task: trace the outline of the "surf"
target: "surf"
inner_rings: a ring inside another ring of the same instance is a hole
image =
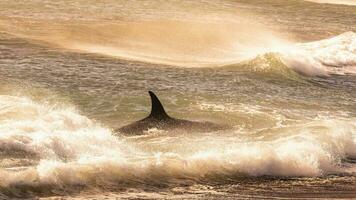
[[[224,66],[226,68],[241,68],[241,70],[248,70],[252,73],[261,72],[267,72],[274,73],[291,77],[296,76],[288,70],[290,69],[302,75],[311,76],[349,75],[353,75],[356,74],[356,33],[352,32],[347,32],[337,36],[313,42],[290,44],[292,43],[283,44],[262,50],[257,56],[252,59]]]
[[[331,0],[307,0],[309,1],[317,3],[332,4],[336,4],[345,5],[354,6],[356,5],[356,1],[354,0],[337,0],[339,1]]]
[[[43,188],[65,188],[75,186],[86,187],[102,185],[116,185],[127,184],[131,187],[137,184],[137,181],[154,184],[173,184],[180,179],[210,181],[218,179],[223,182],[227,176],[263,176],[267,175],[276,176],[322,176],[338,173],[354,173],[354,169],[342,165],[342,158],[356,158],[356,142],[353,134],[356,129],[354,119],[322,119],[281,128],[273,140],[266,135],[261,138],[235,133],[231,131],[220,135],[200,134],[185,135],[172,137],[158,132],[142,143],[140,138],[115,136],[111,130],[83,116],[73,107],[58,107],[54,105],[40,104],[26,97],[0,95],[0,112],[0,149],[7,150],[2,152],[1,186],[3,190],[15,192],[23,187],[30,188]],[[21,153],[15,158],[8,160],[17,152]],[[315,131],[321,129],[325,131]]]
[[[133,1],[127,2],[114,0],[100,1],[60,1],[44,3],[36,0],[22,2],[2,0],[0,7],[0,198],[133,198],[291,198],[326,198],[337,197],[352,198],[355,194],[356,171],[355,76],[355,49],[354,6],[319,4],[299,0],[247,1],[159,1]],[[158,126],[147,126],[141,135],[127,135],[115,130],[145,117],[150,113],[150,103],[145,94],[149,90],[158,91],[169,115],[189,121],[206,121],[231,125],[231,129],[195,131],[192,127],[178,125],[184,130],[173,130]]]

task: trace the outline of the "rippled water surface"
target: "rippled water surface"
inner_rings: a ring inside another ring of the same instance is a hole
[[[303,198],[318,197],[351,198],[356,196],[356,8],[351,0],[343,2],[288,0],[248,1],[90,1],[73,0],[69,1],[12,1],[2,0],[0,7],[0,198],[74,198],[78,199],[99,198],[202,198]],[[231,130],[198,133],[193,131],[168,131],[152,129],[139,136],[126,136],[114,130],[146,116],[151,108],[147,90],[156,91],[170,116],[198,121],[205,120],[232,126]]]

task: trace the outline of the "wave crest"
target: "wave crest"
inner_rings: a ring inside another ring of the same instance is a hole
[[[80,186],[103,185],[128,185],[135,186],[138,182],[156,184],[177,184],[183,179],[192,181],[211,180],[224,182],[232,177],[246,176],[261,176],[265,175],[280,176],[319,176],[334,173],[344,173],[351,169],[340,166],[341,160],[346,157],[356,158],[356,143],[354,135],[356,131],[356,126],[353,120],[332,119],[318,120],[282,129],[280,135],[273,138],[248,138],[238,134],[233,136],[204,134],[200,135],[178,135],[171,137],[158,134],[154,137],[145,141],[113,136],[110,130],[96,123],[81,115],[73,108],[59,108],[54,106],[37,103],[27,98],[8,96],[0,96],[0,106],[2,111],[0,115],[0,148],[9,150],[1,157],[11,157],[15,159],[27,158],[33,161],[28,165],[21,159],[17,165],[1,166],[0,186],[11,191],[17,191],[20,187],[39,188],[63,188],[75,185]],[[15,151],[23,151],[17,158],[13,157]]]
[[[323,75],[338,74],[342,75],[347,74],[356,74],[356,33],[352,32],[348,32],[332,38],[314,42],[298,44],[290,50],[286,50],[279,52],[282,56],[283,61],[289,66],[295,70],[304,74],[311,75]]]

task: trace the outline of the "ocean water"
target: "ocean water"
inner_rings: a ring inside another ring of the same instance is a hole
[[[114,198],[135,199],[176,199],[297,198],[356,198],[356,10],[355,1],[252,0],[222,1],[124,1],[118,0],[96,1],[73,0],[45,1],[33,0],[23,1],[1,0],[0,8],[0,199],[17,198],[110,199]],[[170,116],[192,120],[205,120],[232,126],[232,130],[198,133],[191,131],[168,131],[152,129],[139,136],[125,136],[115,129],[145,117],[151,108],[147,90],[156,91]]]

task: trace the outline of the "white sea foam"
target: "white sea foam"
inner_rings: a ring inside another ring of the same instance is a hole
[[[237,135],[230,137],[219,135],[205,134],[197,136],[178,135],[174,136],[160,135],[143,142],[113,136],[110,130],[105,128],[81,115],[73,108],[53,106],[44,104],[39,104],[25,97],[0,96],[0,149],[7,149],[8,156],[17,151],[30,152],[34,160],[38,159],[35,165],[19,170],[12,168],[1,168],[0,185],[5,186],[20,184],[35,185],[49,184],[60,186],[71,184],[80,184],[84,185],[137,181],[137,180],[155,182],[172,181],[184,178],[197,179],[206,178],[212,175],[230,176],[240,174],[256,176],[265,175],[288,176],[316,176],[333,173],[345,172],[338,164],[345,156],[356,158],[356,125],[353,120],[330,119],[320,119],[281,130],[281,136],[276,139],[265,138],[261,139],[242,139]]]
[[[347,5],[351,5],[355,6],[356,4],[356,0],[306,0],[309,1],[317,3],[319,3],[336,4]]]
[[[318,75],[341,74],[339,75],[348,74],[356,74],[356,33],[352,32],[348,32],[332,38],[314,42],[306,43],[302,43],[295,45],[284,47],[276,51],[280,53],[285,64],[297,71],[309,75]]]

